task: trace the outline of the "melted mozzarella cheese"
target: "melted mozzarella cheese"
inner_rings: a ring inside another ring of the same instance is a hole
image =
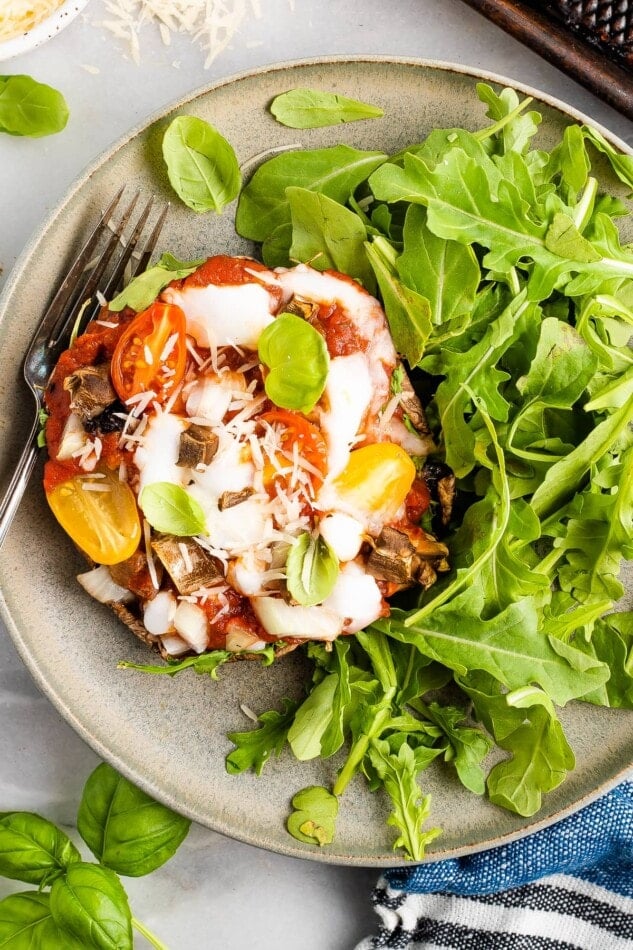
[[[338,576],[333,590],[322,606],[340,616],[343,621],[343,632],[354,633],[369,625],[381,616],[383,611],[383,599],[375,578],[364,571],[363,567],[353,560],[343,566]]]
[[[199,346],[207,347],[230,346],[242,346],[255,351],[260,336],[266,326],[272,322],[275,305],[273,298],[267,289],[258,282],[238,285],[224,285],[190,286],[180,290],[168,288],[161,294],[166,301],[177,305],[184,311],[187,322],[187,331]]]
[[[320,413],[320,423],[326,437],[328,448],[328,477],[333,478],[341,472],[347,463],[352,445],[360,431],[372,398],[372,379],[367,361],[363,353],[355,353],[348,356],[337,357],[331,360],[324,395],[328,407]]]
[[[253,609],[261,624],[268,633],[277,637],[290,637],[302,639],[326,640],[334,640],[342,631],[343,626],[341,618],[333,611],[321,606],[312,606],[308,607],[288,604],[282,598],[266,597],[256,597],[251,600]]]
[[[267,499],[255,495],[236,505],[221,511],[216,505],[208,504],[205,509],[206,521],[206,536],[213,546],[225,550],[231,557],[260,543],[267,532],[269,513],[269,507]]]
[[[185,484],[189,470],[177,465],[180,449],[180,437],[185,427],[185,420],[173,413],[159,412],[151,416],[143,435],[143,440],[135,452],[134,461],[140,473],[139,494],[146,485],[165,481],[181,485]]]
[[[215,455],[209,464],[201,471],[192,471],[191,476],[197,489],[200,501],[205,494],[216,502],[225,491],[238,492],[253,486],[254,474],[255,470],[247,448],[223,429],[215,430],[219,438],[218,448]]]
[[[347,514],[340,512],[335,512],[326,516],[319,525],[319,532],[330,547],[340,562],[352,561],[358,554],[363,541],[364,528],[361,522]]]

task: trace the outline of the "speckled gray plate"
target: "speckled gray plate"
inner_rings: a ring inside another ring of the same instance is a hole
[[[148,660],[147,652],[107,609],[88,599],[73,578],[85,567],[47,509],[38,480],[34,479],[0,555],[0,588],[4,595],[3,613],[19,651],[40,687],[85,740],[102,756],[155,797],[219,832],[274,851],[336,863],[386,867],[399,861],[392,853],[392,831],[385,824],[389,809],[385,797],[370,794],[360,779],[353,783],[342,800],[335,844],[318,852],[287,835],[284,825],[292,793],[310,784],[331,782],[341,760],[299,764],[286,754],[268,763],[261,777],[227,775],[223,758],[231,747],[225,733],[252,726],[239,707],[244,703],[257,712],[280,705],[283,696],[299,696],[307,668],[301,656],[291,656],[268,670],[250,662],[224,668],[218,682],[188,673],[174,679],[116,670],[118,659]],[[34,326],[70,258],[112,193],[124,182],[172,199],[160,158],[161,131],[174,112],[193,113],[213,122],[235,147],[242,164],[256,158],[265,149],[297,143],[312,147],[346,142],[357,147],[393,151],[418,140],[436,126],[478,127],[485,117],[474,92],[477,80],[506,81],[444,65],[419,62],[356,59],[286,65],[243,75],[205,89],[132,133],[83,176],[24,252],[0,300],[0,348],[3,370],[0,386],[0,483],[8,477],[29,424],[31,403],[14,395],[23,392],[19,368]],[[425,772],[424,787],[433,795],[433,822],[445,831],[433,845],[432,857],[456,856],[514,838],[558,819],[614,784],[633,763],[633,715],[575,703],[563,712],[564,725],[577,757],[577,767],[564,784],[547,797],[541,814],[530,820],[515,817],[463,790],[446,767],[438,765]],[[385,109],[384,119],[298,133],[278,125],[265,110],[273,95],[297,86],[319,87],[377,103]],[[185,259],[219,251],[244,252],[251,248],[234,235],[232,211],[198,217],[175,202],[164,238],[164,247]],[[539,100],[544,117],[540,140],[549,146],[569,118],[589,121],[560,104],[521,87]]]

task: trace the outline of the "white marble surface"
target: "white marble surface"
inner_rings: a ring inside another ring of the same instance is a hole
[[[170,102],[218,78],[269,63],[332,54],[383,54],[438,59],[490,70],[527,83],[555,95],[587,113],[625,139],[633,143],[633,125],[566,76],[496,28],[458,0],[313,0],[259,0],[260,16],[249,16],[238,36],[207,70],[202,52],[186,37],[179,37],[167,48],[150,26],[141,34],[142,65],[134,65],[123,46],[98,24],[106,17],[105,0],[91,0],[86,10],[58,37],[28,55],[0,64],[0,73],[27,73],[64,91],[71,109],[71,119],[63,135],[33,141],[0,135],[0,288],[39,222],[56,206],[75,177],[105,149],[138,123]],[[377,876],[376,871],[336,867],[269,854],[195,826],[175,858],[149,878],[126,882],[136,916],[153,929],[172,950],[296,948],[300,950],[349,950],[376,927],[368,896]],[[0,809],[32,809],[71,827],[84,781],[98,760],[33,685],[0,620]],[[0,898],[14,888],[0,880]],[[140,937],[136,946],[148,946]]]

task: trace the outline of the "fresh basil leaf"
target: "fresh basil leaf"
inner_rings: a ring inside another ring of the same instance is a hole
[[[100,950],[132,950],[133,942],[131,913],[126,893],[117,875],[111,869],[94,864],[79,862],[70,866],[65,877],[55,880],[50,893],[50,907],[55,923],[87,948],[96,948]]]
[[[86,950],[86,944],[82,941],[77,940],[64,929],[60,928],[53,919],[50,908],[50,894],[32,890],[11,895],[0,901],[0,947],[4,950],[64,950]]]
[[[320,603],[326,599],[334,588],[339,572],[338,560],[327,542],[319,535],[315,536],[308,532],[304,532],[291,545],[286,562],[287,584],[289,592],[298,603],[304,606],[312,606]]]
[[[289,833],[298,840],[308,844],[317,844],[321,846],[331,843],[334,836],[335,824],[338,811],[338,799],[322,786],[311,786],[297,793],[292,800],[294,810],[288,819],[287,825]]]
[[[47,887],[56,877],[62,876],[72,863],[80,860],[80,854],[66,834],[49,821],[36,814],[28,812],[12,812],[3,816],[0,822],[0,873],[5,877]]]
[[[199,502],[180,486],[169,482],[156,482],[145,486],[139,498],[139,504],[149,524],[157,531],[178,536],[192,536],[203,532],[205,528],[205,514]]]
[[[128,307],[138,312],[145,310],[154,302],[160,292],[172,281],[181,279],[192,273],[203,263],[205,259],[200,259],[187,262],[180,262],[170,254],[164,253],[160,258],[157,263],[133,279],[108,305],[108,309],[114,312],[118,312]]]
[[[119,874],[136,877],[151,873],[171,858],[187,835],[191,822],[153,799],[103,762],[95,769],[86,782],[78,813],[77,825],[80,835],[101,863]]]
[[[39,137],[57,133],[65,129],[69,116],[68,106],[62,94],[50,86],[36,81],[27,75],[0,76],[0,130],[17,136]]]
[[[236,155],[228,141],[211,125],[196,116],[178,116],[170,123],[163,137],[162,148],[170,182],[176,193],[189,208],[200,213],[210,211],[221,212],[224,207],[238,196],[241,184],[241,176]]]
[[[380,108],[339,94],[306,88],[296,88],[274,98],[270,107],[271,113],[280,123],[290,128],[301,129],[318,128],[348,122],[383,117],[384,111]]]
[[[384,153],[357,150],[347,146],[340,145],[330,148],[284,153],[273,157],[258,168],[248,183],[241,191],[236,216],[236,229],[241,236],[258,241],[264,240],[279,226],[290,222],[289,202],[286,196],[286,187],[293,186],[302,187],[325,195],[343,204],[355,190],[387,157]]]
[[[264,382],[267,395],[277,406],[306,413],[312,410],[324,391],[329,367],[329,355],[323,337],[304,318],[288,313],[282,313],[263,330],[258,342],[259,359],[268,369]]]

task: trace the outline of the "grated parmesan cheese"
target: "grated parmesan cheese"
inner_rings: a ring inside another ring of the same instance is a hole
[[[262,15],[260,0],[104,0],[108,17],[98,24],[126,43],[134,62],[140,63],[140,32],[147,23],[156,26],[163,44],[169,47],[173,33],[182,33],[190,35],[206,54],[204,66],[208,68],[213,62],[229,45],[248,17],[260,19]],[[294,10],[294,0],[289,0],[290,11]]]
[[[64,0],[1,0],[0,5],[0,43],[25,33],[43,21],[60,7]]]

